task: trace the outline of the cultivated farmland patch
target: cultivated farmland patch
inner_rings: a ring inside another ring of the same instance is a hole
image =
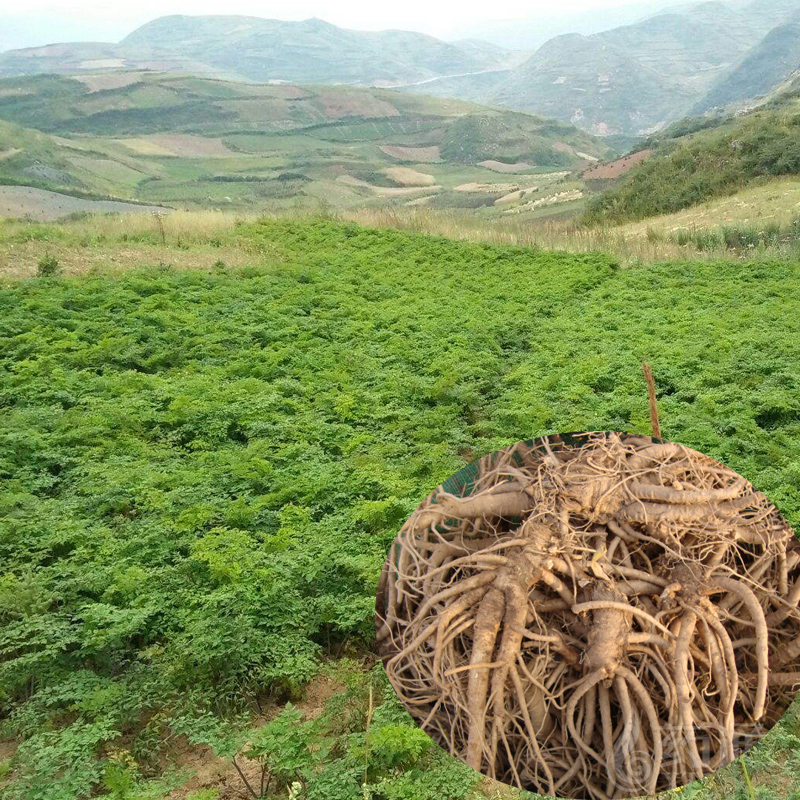
[[[385,170],[385,174],[394,181],[405,186],[425,187],[434,185],[437,182],[433,175],[420,172],[411,168],[401,167],[392,167]]]
[[[411,147],[390,145],[380,146],[380,150],[387,155],[398,160],[423,162],[427,163],[442,160],[439,146],[419,147]]]
[[[33,221],[51,221],[78,213],[146,213],[164,210],[157,207],[113,201],[89,200],[31,187],[9,186],[0,186],[0,218],[27,218]]]

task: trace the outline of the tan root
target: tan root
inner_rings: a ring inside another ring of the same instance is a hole
[[[620,434],[586,433],[563,439],[557,436],[520,444],[480,460],[470,496],[435,491],[405,524],[384,567],[376,609],[378,641],[389,678],[404,705],[430,736],[469,765],[502,782],[545,794],[596,800],[638,796],[683,785],[731,761],[780,718],[800,683],[800,546],[784,520],[766,498],[730,469],[684,446]]]

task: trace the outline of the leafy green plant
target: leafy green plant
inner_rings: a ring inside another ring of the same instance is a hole
[[[300,779],[314,762],[311,747],[313,743],[313,725],[303,721],[301,713],[289,702],[280,714],[255,732],[243,752],[243,756],[259,764],[261,771],[258,789],[251,785],[240,771],[241,776],[251,795],[255,798],[265,797],[274,785],[287,786]]]

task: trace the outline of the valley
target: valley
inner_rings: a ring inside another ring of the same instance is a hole
[[[609,249],[626,259],[734,253],[741,258],[768,247],[785,254],[793,248],[795,208],[784,210],[776,220],[770,203],[738,221],[720,217],[718,232],[701,243],[687,231],[661,235],[657,218],[750,189],[753,180],[770,196],[773,180],[799,172],[796,151],[797,86],[791,80],[779,86],[749,113],[689,119],[644,140],[620,157],[604,138],[592,136],[565,122],[457,100],[358,87],[242,83],[168,73],[140,71],[73,76],[41,75],[0,80],[0,182],[7,184],[5,215],[47,220],[103,209],[94,203],[123,203],[109,209],[171,213],[180,210],[274,215],[325,214],[376,220],[459,236],[459,229],[504,240],[575,249]],[[720,229],[733,225],[738,229],[724,236]],[[769,237],[758,235],[759,226],[770,229]]]

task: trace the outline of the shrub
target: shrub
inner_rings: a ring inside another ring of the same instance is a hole
[[[37,277],[53,277],[59,274],[61,270],[59,261],[55,257],[48,253],[46,253],[39,261],[37,265]]]

